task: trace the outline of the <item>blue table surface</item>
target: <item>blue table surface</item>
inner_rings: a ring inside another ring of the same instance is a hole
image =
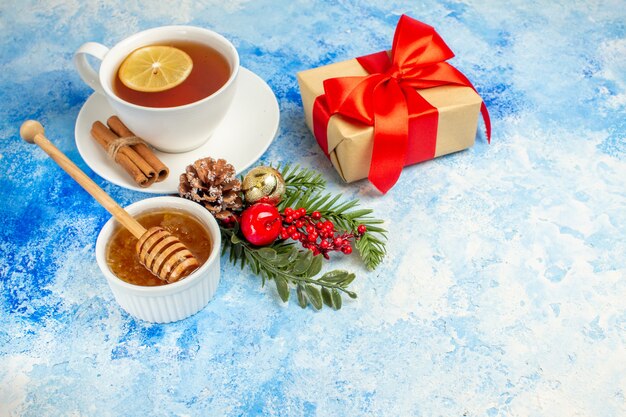
[[[592,1],[313,1],[263,0],[147,2],[114,0],[100,2],[9,0],[0,4],[0,416],[333,416],[625,416],[626,404],[626,8],[622,0]],[[259,163],[296,163],[319,170],[328,181],[328,190],[358,199],[384,221],[389,232],[388,255],[381,267],[369,273],[355,256],[334,258],[329,267],[353,270],[358,276],[352,287],[360,297],[345,301],[341,311],[302,309],[293,301],[282,304],[273,285],[265,285],[248,269],[241,270],[222,258],[222,279],[215,298],[198,315],[165,326],[136,320],[119,308],[94,258],[95,237],[110,215],[39,150],[18,138],[19,124],[32,117],[43,121],[49,138],[123,206],[149,196],[108,183],[93,172],[80,157],[72,134],[78,113],[91,91],[79,78],[72,64],[73,52],[87,40],[111,45],[139,30],[166,24],[187,24],[214,29],[231,39],[240,52],[242,64],[266,80],[277,96],[281,115],[279,133]],[[295,72],[389,48],[397,20],[403,12],[435,27],[457,56],[450,62],[470,77],[492,113],[493,141],[488,145],[480,123],[474,148],[404,169],[397,185],[383,197],[365,181],[343,184],[306,127]]]

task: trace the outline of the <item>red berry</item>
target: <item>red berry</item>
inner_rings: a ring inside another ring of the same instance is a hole
[[[311,217],[315,220],[319,220],[321,217],[321,213],[318,211],[314,211],[313,213],[312,211]]]
[[[343,246],[341,250],[343,253],[347,255],[352,253],[352,247],[348,245],[344,246]]]
[[[322,229],[323,227],[323,222],[317,222],[319,223],[315,223],[315,227],[318,229]]]
[[[314,232],[315,232],[315,227],[311,225],[308,225],[306,228],[306,232],[310,234]]]
[[[326,240],[322,240],[320,243],[320,247],[323,249],[325,249],[329,248],[330,245],[328,241]]]
[[[296,227],[292,225],[287,228],[287,231],[290,235],[296,232],[297,231]]]
[[[293,214],[294,210],[292,209],[294,208],[288,207],[284,209],[284,214],[285,216],[289,216]]]
[[[302,228],[304,226],[304,222],[302,220],[298,220],[295,222],[295,226],[298,228]]]
[[[318,235],[316,232],[308,235],[307,239],[311,242],[315,242],[317,239]]]
[[[367,229],[368,228],[364,225],[362,224],[357,227],[357,232],[362,235],[362,234],[366,233]]]
[[[282,230],[280,235],[281,239],[285,240],[289,238],[290,236],[290,235],[286,230]]]
[[[294,240],[299,240],[301,237],[302,236],[301,233],[300,233],[296,231],[297,232],[295,232],[291,234],[291,238]]]
[[[300,217],[305,216],[306,214],[306,209],[304,208],[299,208],[298,210],[297,208],[297,212],[299,216]]]
[[[334,231],[334,225],[330,220],[326,220],[324,223],[324,228],[326,228],[332,231],[333,229]]]
[[[265,203],[256,203],[244,210],[241,216],[241,230],[245,238],[252,244],[260,246],[267,245],[275,241],[281,233],[283,228],[281,222],[281,217],[279,212],[273,205]]]
[[[293,223],[294,219],[295,218],[291,215],[286,215],[284,220],[286,224],[287,222],[288,224]]]
[[[335,238],[333,242],[334,246],[338,248],[343,246],[344,242],[344,240],[342,238],[338,237],[336,238]]]

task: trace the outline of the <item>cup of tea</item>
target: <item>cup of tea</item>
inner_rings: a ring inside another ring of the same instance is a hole
[[[163,26],[139,32],[121,41],[111,48],[95,42],[86,42],[74,54],[74,63],[81,78],[97,92],[104,95],[118,117],[137,135],[160,151],[171,153],[187,152],[204,144],[225,116],[232,102],[236,89],[240,63],[237,50],[227,38],[211,30],[190,26]],[[120,79],[118,72],[121,65],[129,55],[140,48],[157,45],[171,46],[183,51],[190,57],[193,64],[191,71],[182,83],[172,88],[157,92],[138,91],[127,87]],[[89,55],[102,61],[97,72],[88,60]]]

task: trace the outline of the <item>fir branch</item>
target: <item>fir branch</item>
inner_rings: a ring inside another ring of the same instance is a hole
[[[303,308],[310,304],[317,310],[321,309],[324,304],[336,310],[340,309],[342,305],[342,292],[352,298],[356,298],[357,294],[347,289],[348,285],[355,279],[355,274],[340,270],[335,270],[325,273],[319,278],[314,278],[321,272],[322,264],[322,256],[314,256],[310,250],[299,250],[293,243],[279,242],[269,246],[261,247],[255,247],[238,237],[238,229],[220,227],[223,243],[223,254],[228,250],[231,263],[242,267],[249,266],[254,274],[261,276],[263,286],[268,279],[274,281],[278,294],[285,303],[290,298],[291,286],[295,286],[297,295],[298,304]]]
[[[322,256],[316,256],[308,249],[301,250],[292,242],[279,240],[268,246],[258,247],[252,245],[240,236],[239,225],[235,224],[232,228],[220,226],[223,244],[223,256],[227,251],[230,262],[243,268],[248,266],[255,275],[261,276],[263,287],[267,281],[273,281],[282,300],[286,302],[290,298],[291,290],[295,288],[298,303],[303,309],[309,305],[316,309],[321,309],[324,304],[338,311],[342,305],[342,293],[354,299],[357,295],[346,288],[355,278],[355,274],[340,270],[327,272],[318,277],[322,268]],[[382,261],[385,255],[386,230],[379,226],[384,222],[371,216],[372,210],[359,208],[359,200],[342,200],[342,194],[334,195],[322,192],[326,185],[324,178],[315,170],[287,164],[275,166],[285,181],[286,191],[277,208],[282,212],[286,207],[305,208],[309,215],[318,210],[324,219],[332,221],[337,231],[355,235],[359,225],[365,225],[368,231],[356,239],[354,245],[369,270],[375,269]]]

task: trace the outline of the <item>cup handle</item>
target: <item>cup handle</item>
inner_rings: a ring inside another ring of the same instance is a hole
[[[87,42],[78,48],[74,55],[73,62],[82,80],[94,90],[99,93],[104,94],[103,88],[100,82],[98,74],[90,64],[87,59],[87,55],[90,55],[102,61],[108,52],[109,48],[99,43],[93,42]]]

